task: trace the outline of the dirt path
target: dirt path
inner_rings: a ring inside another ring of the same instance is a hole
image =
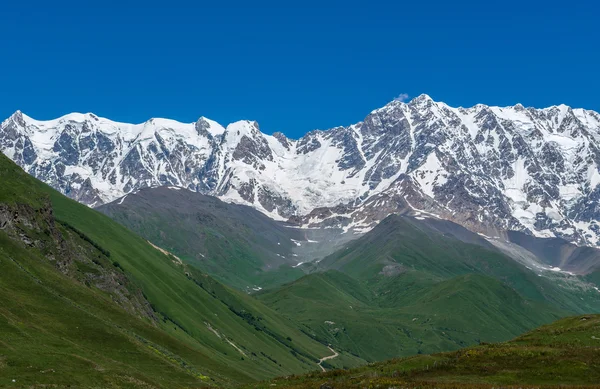
[[[179,264],[183,264],[182,260],[178,257],[170,252],[161,248],[160,247],[155,245],[151,242],[147,240],[147,241],[150,245],[164,254],[168,257],[168,256],[172,256],[173,257],[177,260]]]
[[[329,346],[328,345],[329,350],[334,353],[334,354],[330,356],[324,357],[320,359],[318,364],[324,373],[326,370],[322,365],[322,364],[324,361],[338,357],[339,355],[336,351]]]

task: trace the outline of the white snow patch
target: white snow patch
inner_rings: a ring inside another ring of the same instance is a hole
[[[293,239],[289,239],[297,246],[301,246],[301,242]]]

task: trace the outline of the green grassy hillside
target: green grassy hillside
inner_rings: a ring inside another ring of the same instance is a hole
[[[317,270],[336,269],[376,287],[379,283],[388,281],[391,276],[408,272],[419,272],[421,278],[442,280],[461,275],[472,274],[480,274],[492,277],[510,286],[526,298],[535,301],[552,303],[556,308],[575,312],[589,312],[600,309],[600,300],[592,288],[581,285],[578,289],[575,282],[567,288],[556,288],[560,284],[564,284],[571,277],[558,275],[554,278],[539,277],[533,272],[497,250],[480,237],[453,223],[433,219],[422,221],[406,216],[392,215],[380,223],[376,228],[332,255],[319,262]]]
[[[228,385],[287,374],[318,369],[317,360],[331,353],[328,349],[305,334],[306,329],[281,316],[245,294],[225,287],[204,274],[155,249],[144,240],[102,214],[70,200],[24,173],[4,156],[0,156],[0,267],[0,329],[0,385],[11,385],[13,378],[20,385],[94,385],[104,387],[185,387],[212,384]]]
[[[452,350],[482,342],[505,341],[535,327],[571,314],[600,311],[600,294],[585,280],[577,277],[557,275],[552,279],[540,276],[501,253],[478,236],[448,222],[420,221],[409,217],[391,216],[370,232],[318,263],[314,268],[316,272],[280,288],[259,293],[257,297],[277,311],[311,328],[318,338],[372,361],[408,355]]]
[[[541,327],[506,343],[486,344],[453,352],[429,355],[418,355],[371,364],[355,369],[344,371],[339,370],[328,372],[282,378],[249,386],[253,388],[313,388],[325,386],[338,389],[351,388],[376,388],[401,387],[405,388],[478,389],[503,387],[528,388],[600,388],[600,315],[586,315],[566,318]]]
[[[456,277],[429,285],[419,284],[411,299],[403,297],[403,303],[390,304],[389,296],[378,294],[357,281],[349,281],[349,276],[333,271],[309,275],[279,289],[258,294],[258,298],[274,309],[311,328],[318,338],[337,347],[347,350],[370,361],[375,361],[399,356],[453,350],[483,341],[499,341],[508,339],[540,324],[551,321],[566,314],[546,305],[540,305],[525,299],[512,289],[490,277],[475,274]],[[395,278],[396,289],[409,288],[414,281],[409,273]]]
[[[159,246],[166,249],[226,284],[245,291],[251,291],[257,286],[265,288],[291,281],[300,277],[304,274],[300,269],[291,268],[297,262],[292,253],[297,247],[291,239],[302,240],[304,235],[296,229],[288,228],[250,207],[226,203],[214,197],[204,195],[179,188],[160,187],[143,189],[118,201],[98,207],[99,211]]]

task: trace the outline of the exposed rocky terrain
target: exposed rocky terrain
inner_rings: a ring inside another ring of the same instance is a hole
[[[55,120],[39,122],[18,111],[0,125],[0,150],[28,172],[69,196],[91,206],[97,206],[144,187],[172,185],[215,196],[223,200],[250,205],[273,218],[307,226],[334,226],[357,232],[367,231],[390,213],[409,212],[436,215],[492,237],[514,230],[540,237],[557,237],[582,245],[597,245],[599,241],[600,157],[600,116],[597,112],[560,105],[543,109],[526,108],[520,105],[502,108],[479,105],[469,108],[454,108],[422,95],[407,103],[396,101],[372,112],[361,122],[350,126],[310,132],[298,140],[289,139],[279,132],[269,136],[261,132],[256,122],[243,121],[224,126],[205,118],[186,124],[164,119],[153,119],[138,125],[115,122],[89,114],[70,114]]]

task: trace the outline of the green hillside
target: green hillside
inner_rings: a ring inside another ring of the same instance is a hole
[[[181,188],[167,187],[141,189],[109,204],[103,204],[96,209],[153,243],[165,249],[229,286],[248,292],[275,287],[302,277],[305,273],[295,265],[331,254],[344,242],[354,238],[351,234],[342,234],[338,229],[307,229],[295,228],[288,224],[271,219],[259,211],[247,206],[223,202],[217,198]]]
[[[251,291],[259,286],[265,288],[291,281],[300,277],[304,274],[300,269],[291,268],[297,261],[291,252],[297,247],[291,239],[300,240],[304,237],[298,230],[286,227],[250,207],[226,203],[214,197],[204,195],[179,188],[160,187],[143,189],[134,194],[127,195],[124,199],[100,206],[97,210],[157,245],[170,251],[186,262],[190,263],[228,285],[246,291]]]
[[[341,389],[350,388],[375,388],[402,387],[407,388],[478,389],[504,387],[525,388],[600,388],[600,315],[586,315],[566,318],[541,327],[506,343],[486,344],[453,352],[428,355],[419,355],[377,363],[345,371],[340,370],[283,378],[248,386],[252,388],[268,388],[272,387],[296,389],[322,387]]]
[[[326,347],[307,336],[302,327],[281,316],[246,294],[225,287],[204,274],[155,249],[144,240],[103,215],[65,197],[26,174],[4,156],[0,156],[0,317],[0,385],[36,385],[92,385],[104,387],[183,387],[209,385],[228,385],[318,369],[318,359],[331,353]]]
[[[373,230],[317,264],[313,273],[283,287],[259,293],[257,297],[277,311],[311,328],[318,338],[372,361],[396,357],[452,350],[479,343],[505,341],[535,327],[571,314],[600,311],[600,295],[592,285],[577,277],[556,275],[552,279],[541,277],[498,251],[474,234],[450,223],[431,221],[424,223],[409,217],[391,216]]]
[[[391,215],[380,223],[377,227],[357,240],[351,242],[344,248],[320,261],[316,270],[336,269],[371,285],[385,282],[395,275],[413,272],[419,273],[419,278],[442,280],[457,276],[475,273],[490,276],[510,286],[524,297],[535,301],[550,302],[557,308],[577,312],[590,312],[600,308],[600,300],[591,288],[583,286],[575,287],[575,283],[567,288],[557,288],[558,284],[563,284],[572,278],[558,274],[552,279],[541,277],[497,250],[490,244],[478,235],[450,222],[433,219],[422,221],[407,216]]]
[[[318,338],[369,360],[374,361],[408,355],[453,350],[483,341],[499,341],[508,339],[540,324],[553,320],[565,314],[548,306],[539,306],[523,298],[513,290],[493,278],[474,274],[456,277],[428,286],[420,285],[418,296],[411,302],[391,307],[387,296],[378,295],[358,282],[340,284],[340,280],[349,277],[337,272],[329,271],[321,274],[312,274],[284,287],[257,295],[261,300],[274,309],[311,328]],[[408,274],[395,278],[395,285],[399,289],[413,282]]]

